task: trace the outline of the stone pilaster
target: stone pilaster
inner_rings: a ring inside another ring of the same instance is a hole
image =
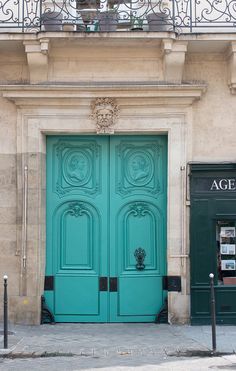
[[[232,94],[236,94],[236,42],[231,42],[227,51],[228,70],[228,84]]]

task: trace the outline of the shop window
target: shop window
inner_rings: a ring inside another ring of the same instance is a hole
[[[216,234],[217,248],[218,280],[218,285],[236,285],[236,250],[235,252],[236,240],[235,230],[236,228],[236,220],[219,220],[216,224]]]

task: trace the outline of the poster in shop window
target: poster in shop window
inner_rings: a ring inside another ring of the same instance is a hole
[[[221,255],[235,255],[235,244],[221,244],[220,247],[220,251]]]
[[[226,270],[228,271],[235,270],[235,260],[222,260],[221,263],[221,270]]]

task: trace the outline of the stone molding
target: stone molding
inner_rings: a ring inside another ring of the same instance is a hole
[[[229,47],[227,51],[227,55],[226,56],[228,64],[228,84],[231,92],[234,96],[236,93],[236,42],[231,42]]]
[[[4,85],[0,86],[0,91],[4,97],[12,101],[18,106],[28,106],[41,105],[45,106],[56,105],[61,106],[70,105],[72,106],[78,103],[78,99],[80,100],[103,98],[104,96],[104,91],[106,91],[106,98],[131,98],[135,99],[140,98],[154,99],[158,104],[187,106],[192,105],[195,101],[200,99],[207,89],[207,84],[161,84],[139,83],[128,83],[118,84],[97,84],[91,85],[83,84],[79,84],[75,86],[67,85]]]
[[[3,96],[14,102],[18,106],[17,140],[17,155],[22,158],[22,165],[18,170],[18,195],[22,194],[21,180],[24,166],[28,165],[30,175],[33,168],[37,176],[28,178],[29,199],[28,230],[28,246],[35,245],[32,254],[28,259],[27,266],[34,270],[34,283],[32,287],[30,273],[26,273],[25,279],[27,291],[25,296],[30,303],[29,307],[22,306],[22,297],[17,298],[17,313],[33,312],[34,324],[39,323],[40,317],[40,297],[43,292],[46,247],[45,242],[45,228],[46,224],[45,213],[45,193],[46,175],[45,168],[46,136],[54,134],[68,134],[73,135],[96,134],[96,127],[91,119],[91,105],[94,99],[102,97],[115,98],[119,107],[119,119],[114,129],[116,134],[138,134],[149,135],[168,134],[168,215],[167,240],[168,275],[181,275],[183,289],[181,293],[168,293],[169,301],[169,321],[187,322],[189,318],[189,298],[188,285],[189,275],[188,268],[186,227],[187,215],[185,200],[186,186],[184,180],[186,176],[186,163],[191,160],[192,111],[191,104],[200,98],[206,89],[205,85],[168,85],[138,84],[104,85],[89,86],[82,85],[78,86],[7,86],[1,87]],[[22,214],[22,205],[18,205],[17,216]],[[32,240],[33,236],[38,236],[37,241]],[[18,246],[21,244],[19,233]],[[20,252],[19,259],[23,258]],[[34,213],[33,218],[30,213]]]
[[[116,128],[116,133],[129,134],[148,134],[157,135],[163,133],[168,134],[169,147],[168,152],[168,166],[169,170],[168,181],[168,222],[167,243],[168,275],[181,275],[182,279],[183,291],[177,295],[174,293],[169,293],[169,320],[184,322],[188,321],[188,307],[182,305],[188,295],[186,289],[188,277],[186,259],[180,258],[172,257],[173,254],[179,255],[186,252],[181,249],[187,244],[183,240],[183,233],[186,214],[185,211],[184,197],[185,189],[181,188],[183,187],[181,166],[188,161],[186,149],[188,137],[188,127],[191,123],[188,118],[188,111],[168,112],[170,113],[159,112],[158,108],[147,118],[146,114],[139,115],[138,105],[135,105],[135,111],[137,112],[131,120],[121,112],[120,118]],[[97,134],[94,125],[90,120],[80,116],[78,112],[75,108],[68,114],[63,107],[58,113],[58,109],[51,108],[54,112],[45,112],[45,108],[31,108],[29,114],[28,109],[20,109],[19,116],[19,134],[21,138],[18,139],[23,146],[18,150],[23,152],[25,160],[33,153],[45,153],[45,147],[46,135],[54,133],[57,134]],[[39,222],[34,225],[28,225],[28,228],[33,229],[35,234],[41,237],[35,246],[35,256],[37,256],[37,266],[35,270],[37,273],[37,287],[34,293],[35,298],[39,298],[43,292],[44,273],[45,265],[44,259],[45,253],[45,236],[43,231],[45,231],[45,206],[42,202],[45,198],[45,189],[43,185],[45,184],[45,173],[41,171],[45,168],[45,156],[40,156],[41,160],[34,165],[31,157],[31,166],[37,167],[39,175],[37,188],[36,204],[28,206],[37,210]],[[40,307],[38,307],[38,312],[35,316],[37,322],[40,317]],[[31,192],[32,186],[29,178],[29,192]],[[30,286],[29,280],[26,276],[27,281],[26,286]],[[33,263],[28,258],[28,265],[32,265]],[[30,200],[32,198],[31,193],[29,193]],[[179,215],[184,215],[180,219]],[[23,131],[24,137],[21,136]]]

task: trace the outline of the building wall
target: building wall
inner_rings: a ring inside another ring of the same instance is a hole
[[[139,42],[133,41],[124,44],[122,41],[116,40],[108,47],[100,40],[96,40],[98,45],[94,48],[93,44],[87,41],[75,46],[67,41],[56,42],[51,45],[50,57],[49,76],[50,81],[68,82],[83,81],[98,81],[102,82],[109,81],[159,81],[163,80],[163,74],[161,60],[160,46],[156,45],[154,47],[149,45],[144,41]]]
[[[45,179],[39,175],[45,163],[45,148],[35,151],[40,140],[39,128],[52,133],[68,132],[79,133],[88,130],[92,133],[94,129],[89,118],[91,102],[94,96],[86,93],[86,100],[81,91],[77,98],[68,102],[65,107],[62,99],[46,100],[43,90],[40,99],[45,101],[38,108],[37,99],[31,102],[26,109],[25,104],[12,98],[0,97],[0,278],[5,274],[9,275],[10,320],[19,323],[39,323],[40,295],[43,289],[43,277],[45,256],[42,244],[44,232],[44,226],[39,230],[38,225],[43,217],[38,211],[38,205],[46,205],[43,193],[39,193],[39,186],[44,189]],[[224,53],[189,53],[186,57],[183,81],[204,81],[207,85],[207,90],[200,99],[192,104],[180,103],[180,97],[170,105],[169,98],[148,98],[149,90],[146,99],[137,97],[135,93],[128,92],[129,98],[117,98],[122,110],[118,131],[125,133],[129,125],[131,132],[155,132],[169,130],[169,142],[177,147],[181,137],[185,137],[186,142],[183,157],[178,149],[176,164],[178,170],[171,181],[169,198],[177,198],[176,223],[170,224],[171,236],[169,240],[168,253],[169,274],[178,274],[182,276],[182,293],[170,293],[169,300],[171,311],[170,322],[187,322],[189,318],[189,263],[187,258],[178,256],[188,254],[188,208],[185,203],[185,174],[180,174],[180,165],[186,168],[187,161],[204,161],[209,162],[236,161],[236,150],[235,129],[236,113],[235,98],[230,92],[227,82],[228,65]],[[163,81],[164,73],[160,41],[144,42],[140,47],[140,42],[130,40],[128,45],[122,47],[122,41],[117,42],[111,47],[107,48],[102,44],[95,47],[90,40],[87,45],[81,41],[81,45],[60,41],[52,43],[48,61],[48,80],[52,82],[72,84],[80,81],[101,82],[144,82]],[[26,56],[22,44],[15,52],[6,50],[0,57],[0,80],[2,85],[6,84],[23,83],[29,80],[29,70]],[[28,164],[30,187],[29,191],[28,228],[28,258],[29,264],[26,276],[27,287],[25,287],[24,272],[20,255],[22,231],[22,198],[23,190],[22,177],[25,160]],[[180,126],[181,136],[173,138],[175,124]],[[31,118],[27,126],[24,121],[28,114]],[[107,92],[100,90],[98,96],[106,96]],[[177,182],[183,189],[183,194],[177,190]],[[0,305],[0,320],[2,315],[2,309]],[[0,285],[0,295],[2,295],[2,285]],[[173,170],[174,155],[171,164]]]
[[[16,107],[5,99],[0,98],[0,138],[1,136],[0,145],[0,215],[0,249],[1,253],[0,266],[0,276],[7,274],[13,278],[9,289],[9,293],[12,297],[19,294],[18,280],[19,278],[19,259],[15,254],[17,246],[16,241],[16,233],[17,223],[21,222],[17,220],[16,209],[17,211],[16,202]],[[0,310],[2,313],[2,304]],[[2,292],[2,284],[1,286],[1,294]]]
[[[17,238],[21,233],[22,218],[18,211],[17,205],[22,202],[17,193],[17,167],[22,160],[17,155],[16,146],[17,148],[17,109],[14,103],[4,98],[0,94],[0,232],[0,252],[1,256],[0,263],[0,277],[7,274],[9,278],[9,294],[10,316],[11,321],[17,321],[17,309],[15,306],[15,298],[19,298],[20,289],[19,285],[20,279],[20,262],[17,242]],[[25,57],[23,46],[18,47],[9,43],[9,47],[5,51],[0,54],[0,84],[8,84],[21,83],[28,79],[28,69],[26,55]],[[3,306],[0,304],[0,319],[2,315]],[[3,285],[0,285],[0,293],[3,294]]]
[[[228,68],[226,59],[224,54],[191,54],[187,56],[184,79],[189,80],[199,80],[207,82],[207,91],[200,101],[194,104],[193,111],[193,154],[192,161],[215,162],[229,161],[233,162],[236,161],[236,140],[234,135],[235,131],[236,115],[235,96],[230,93],[227,80]]]

